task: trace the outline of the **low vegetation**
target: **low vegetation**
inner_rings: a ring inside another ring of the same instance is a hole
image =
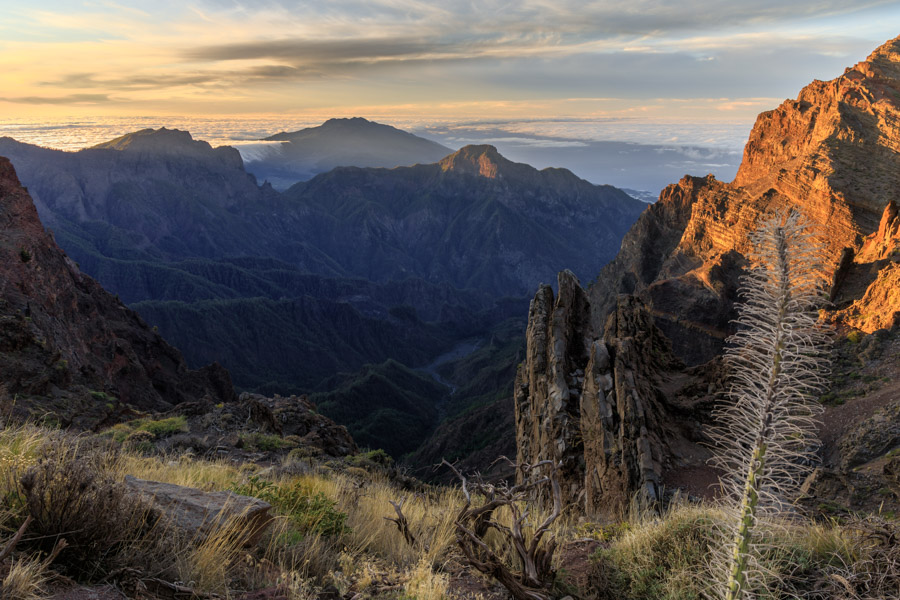
[[[31,424],[0,429],[0,598],[43,599],[74,581],[87,585],[112,584],[131,597],[139,590],[148,597],[186,594],[201,598],[237,598],[264,589],[291,599],[314,598],[328,591],[340,597],[412,599],[466,598],[503,599],[510,597],[491,575],[477,572],[458,547],[458,521],[468,503],[458,486],[428,486],[392,477],[392,466],[377,452],[326,462],[286,457],[278,464],[239,464],[174,455],[139,453],[104,436],[77,437]],[[545,541],[555,544],[545,592],[551,598],[650,600],[703,598],[708,592],[709,566],[724,512],[715,506],[676,503],[665,514],[641,513],[619,523],[593,523],[578,516],[573,507],[564,507],[556,520],[518,497],[513,504],[499,505],[492,517],[501,527],[482,536],[477,556],[497,561],[509,573],[521,573],[522,564],[514,545],[500,530],[519,524],[527,541],[544,526]],[[768,552],[759,559],[774,582],[771,598],[793,597],[870,599],[896,597],[900,580],[900,522],[873,516],[845,515],[841,522],[787,523],[769,533]],[[222,521],[206,538],[179,535],[168,520],[122,490],[125,475],[208,490],[230,490],[271,502],[275,519],[257,543],[245,548],[246,533],[238,521]],[[469,487],[471,508],[486,505],[491,487]],[[400,506],[413,543],[397,527],[393,504]]]

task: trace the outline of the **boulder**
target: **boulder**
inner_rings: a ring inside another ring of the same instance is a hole
[[[227,491],[209,492],[194,488],[159,482],[145,480],[126,475],[125,484],[147,500],[155,510],[166,516],[175,527],[192,539],[199,540],[209,535],[219,526],[235,519],[243,523],[246,534],[245,546],[250,546],[256,543],[274,517],[269,514],[272,505],[261,500]]]
[[[900,455],[894,455],[883,467],[883,475],[889,487],[896,496],[900,497]]]

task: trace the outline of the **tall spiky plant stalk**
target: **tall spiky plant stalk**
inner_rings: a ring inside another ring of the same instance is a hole
[[[742,282],[743,305],[739,307],[738,331],[733,337],[725,358],[730,368],[730,402],[719,411],[720,425],[713,434],[722,450],[717,457],[726,491],[737,501],[738,512],[731,527],[726,559],[728,565],[724,595],[727,600],[752,598],[752,577],[760,571],[754,565],[759,535],[755,528],[764,513],[781,513],[786,502],[791,501],[815,460],[817,417],[822,409],[817,398],[826,385],[828,337],[817,323],[818,309],[825,303],[819,248],[809,227],[795,211],[769,218],[752,237],[751,269]]]

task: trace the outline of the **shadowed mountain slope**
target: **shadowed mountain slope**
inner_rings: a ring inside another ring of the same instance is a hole
[[[197,401],[206,396],[217,402],[235,399],[227,371],[215,365],[197,371],[189,370],[180,354],[145,324],[140,317],[79,270],[43,228],[30,196],[21,185],[9,160],[0,159],[0,321],[0,371],[3,375],[1,394],[5,403],[17,398],[11,409],[18,415],[37,419],[50,412],[63,424],[92,427],[133,408],[162,412],[180,403]]]
[[[134,307],[183,351],[192,366],[218,361],[229,369],[239,387],[268,393],[335,392],[325,410],[353,400],[355,384],[365,381],[363,365],[397,361],[407,368],[420,368],[467,339],[489,336],[496,324],[522,313],[532,288],[568,267],[587,277],[613,256],[623,234],[645,205],[608,186],[595,186],[562,169],[537,169],[508,161],[491,146],[469,146],[434,163],[392,169],[341,167],[281,193],[255,183],[232,148],[213,148],[180,130],[142,130],[76,153],[60,152],[1,139],[0,150],[9,154],[34,195],[39,211],[74,261]],[[325,387],[337,373],[348,374],[335,391]],[[402,413],[410,404],[399,392],[393,395]],[[468,388],[477,398],[492,397],[491,390]],[[443,392],[428,400],[434,406],[443,399]],[[415,419],[433,428],[434,419]],[[362,425],[353,434],[376,429]],[[421,399],[421,385],[410,391]]]
[[[541,281],[552,281],[560,267],[568,267],[583,277],[589,277],[616,254],[623,233],[646,206],[612,186],[595,186],[562,169],[538,169],[506,160],[491,146],[468,146],[434,164],[388,170],[340,168],[290,188],[284,195],[304,210],[308,220],[308,242],[354,274],[373,280],[395,279],[415,274],[431,281],[443,281],[460,288],[476,288],[499,296],[528,294]]]

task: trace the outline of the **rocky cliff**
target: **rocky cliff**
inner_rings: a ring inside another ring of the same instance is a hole
[[[737,280],[747,250],[748,236],[762,215],[780,208],[797,207],[817,225],[828,258],[828,271],[836,271],[844,248],[857,254],[855,262],[869,260],[859,253],[866,237],[877,232],[887,207],[900,193],[900,37],[881,46],[870,57],[831,81],[813,81],[797,97],[759,116],[746,144],[742,163],[734,182],[724,184],[711,177],[687,177],[665,189],[656,204],[648,208],[626,237],[619,254],[600,274],[590,293],[595,312],[594,323],[599,326],[612,309],[619,293],[636,293],[646,302],[661,328],[671,339],[677,354],[692,363],[704,362],[719,352],[728,333]],[[875,277],[876,295],[894,280],[890,272]],[[868,332],[877,325],[863,325]]]
[[[559,273],[557,297],[549,286],[542,286],[530,304],[526,360],[520,365],[515,384],[517,460],[528,464],[548,459],[560,464],[560,480],[565,500],[582,505],[589,514],[621,518],[636,492],[649,501],[661,500],[667,476],[707,455],[691,422],[681,423],[675,417],[686,410],[679,402],[681,389],[693,379],[682,372],[683,363],[672,356],[670,345],[641,301],[633,296],[622,295],[605,323],[603,338],[591,324],[591,303],[571,271]],[[695,401],[691,409],[696,411],[701,402]]]
[[[10,162],[0,156],[0,371],[4,404],[17,415],[38,418],[47,418],[65,425],[93,426],[130,410],[159,411],[208,396],[217,402],[233,400],[234,394],[228,374],[216,364],[199,370],[189,370],[180,355],[135,314],[78,269],[44,229],[28,191],[22,187]]]
[[[900,374],[900,218],[897,207],[900,186],[900,41],[897,37],[831,82],[815,81],[778,108],[760,115],[747,143],[741,167],[733,183],[688,176],[666,188],[626,234],[617,257],[603,269],[589,292],[584,292],[570,273],[560,273],[558,297],[543,286],[532,301],[527,332],[528,354],[517,375],[515,393],[518,459],[527,462],[549,459],[559,462],[567,500],[581,502],[589,514],[616,515],[636,496],[659,500],[661,489],[683,489],[696,496],[713,494],[717,475],[706,466],[705,432],[725,376],[720,357],[730,327],[740,276],[747,263],[749,236],[762,216],[777,210],[800,209],[814,224],[820,240],[834,305],[824,316],[839,325],[838,331],[859,330],[839,339],[831,391],[821,399],[827,406],[820,436],[822,467],[803,489],[810,496],[847,506],[872,508],[872,490],[882,490],[878,500],[894,506],[900,499],[890,491],[896,467],[889,461],[898,449],[896,396]]]
[[[836,323],[870,333],[880,329],[889,329],[900,324],[900,216],[896,202],[891,200],[885,208],[877,230],[865,238],[858,251],[849,248],[844,251],[834,277],[834,284],[831,295],[837,309],[830,318]]]

